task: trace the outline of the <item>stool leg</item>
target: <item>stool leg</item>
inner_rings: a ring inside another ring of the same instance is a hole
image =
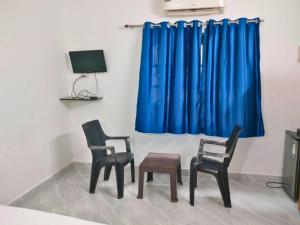
[[[144,178],[144,170],[140,168],[139,169],[139,181],[138,190],[138,194],[137,198],[139,199],[143,199],[143,194]]]
[[[177,182],[182,185],[183,185],[182,178],[181,169],[181,165],[180,162],[178,167],[177,174]]]
[[[147,172],[147,182],[153,181],[153,172]]]
[[[173,172],[171,172],[170,175],[170,180],[171,196],[171,202],[176,202],[178,201],[177,194],[177,181],[176,183],[177,178],[176,180],[177,175],[177,171]]]

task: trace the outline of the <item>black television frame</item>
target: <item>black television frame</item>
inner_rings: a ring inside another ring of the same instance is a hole
[[[69,54],[71,64],[72,68],[74,74],[79,74],[98,73],[107,72],[107,69],[105,60],[104,51],[102,50],[85,50],[83,51],[70,51]]]

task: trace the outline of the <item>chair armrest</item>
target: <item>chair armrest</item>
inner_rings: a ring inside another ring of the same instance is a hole
[[[131,152],[131,148],[129,138],[131,137],[127,136],[111,136],[113,137],[108,136],[108,139],[113,140],[124,140],[126,145],[126,152],[130,153]]]
[[[108,136],[109,139],[114,140],[126,140],[130,138],[129,136]]]
[[[115,155],[115,150],[114,146],[90,146],[89,148],[93,151],[104,151],[108,150],[112,153],[111,154],[116,162],[117,162],[116,153]]]
[[[199,151],[198,154],[198,156],[206,155],[209,156],[217,157],[226,158],[230,156],[230,154],[226,153],[218,153],[203,151]]]
[[[210,140],[204,139],[200,139],[200,143],[205,144],[215,145],[224,146],[225,147],[226,146],[226,142],[222,142]]]
[[[110,154],[115,154],[115,150],[114,146],[90,146],[89,148],[92,150],[104,150],[102,151],[106,150],[104,151],[108,150],[112,153]]]
[[[230,156],[229,154],[225,153],[217,153],[204,151],[204,145],[207,144],[213,145],[217,145],[221,146],[226,147],[226,142],[221,142],[210,140],[204,139],[200,139],[200,142],[198,150],[197,160],[197,164],[200,164],[202,156],[205,155],[209,156],[225,158]]]

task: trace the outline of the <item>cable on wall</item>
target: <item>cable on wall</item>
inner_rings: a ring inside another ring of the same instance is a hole
[[[92,96],[97,96],[99,91],[99,85],[97,77],[95,72],[94,77],[96,84],[96,91],[93,93],[90,91],[86,89],[83,89],[77,92],[76,89],[76,84],[81,80],[87,78],[87,76],[83,74],[79,77],[76,78],[73,83],[72,88],[71,97],[75,97],[81,99],[86,99]]]

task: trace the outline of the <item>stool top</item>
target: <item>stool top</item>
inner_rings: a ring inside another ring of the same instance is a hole
[[[142,167],[153,168],[157,169],[162,168],[172,168],[176,169],[180,163],[180,155],[178,154],[160,153],[156,153],[150,152],[145,158],[140,165]]]

